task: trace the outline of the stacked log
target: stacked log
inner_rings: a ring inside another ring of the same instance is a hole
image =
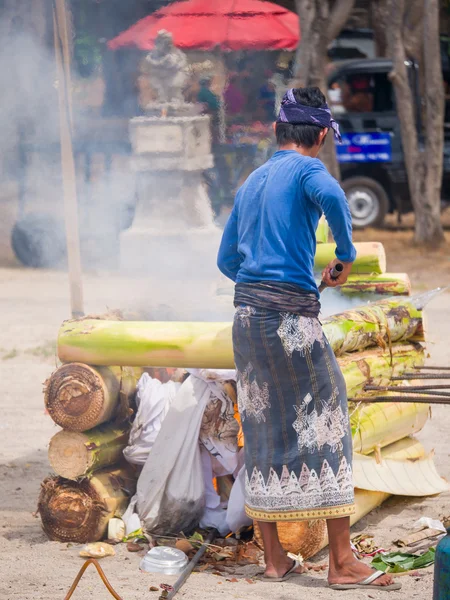
[[[87,477],[92,473],[102,468],[120,463],[123,458],[123,451],[127,445],[129,437],[129,426],[125,424],[120,427],[107,424],[86,432],[82,432],[63,430],[56,434],[50,441],[48,454],[50,464],[55,473],[62,477],[72,480]]]
[[[59,367],[45,383],[44,394],[46,408],[55,423],[64,428],[50,440],[48,455],[50,464],[56,475],[45,480],[42,485],[38,505],[44,530],[51,540],[83,543],[98,541],[104,536],[110,518],[123,514],[136,487],[137,473],[123,460],[123,451],[128,442],[133,404],[137,381],[143,370],[124,367],[95,367],[81,363],[70,363]]]
[[[111,420],[122,422],[128,419],[137,381],[142,371],[128,368],[119,368],[112,366],[110,368],[94,367],[81,363],[72,363],[58,368],[46,382],[44,389],[44,398],[46,409],[56,424],[70,431],[86,431]]]
[[[42,484],[38,505],[38,509],[44,530],[50,539],[63,542],[70,542],[83,543],[97,541],[104,537],[110,519],[123,514],[136,487],[136,476],[131,468],[109,468],[111,469],[96,472],[92,477],[76,481],[72,481],[58,476],[46,479]]]

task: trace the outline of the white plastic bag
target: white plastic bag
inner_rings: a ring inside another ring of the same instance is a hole
[[[180,387],[171,405],[139,478],[137,486],[137,511],[146,530],[152,533],[169,534],[188,530],[198,525],[205,505],[205,488],[198,440],[203,414],[211,395],[210,386],[203,381],[190,376]]]
[[[203,447],[201,447],[201,456],[205,490],[205,507],[199,523],[200,527],[205,529],[214,528],[218,530],[221,535],[227,535],[230,531],[227,525],[226,520],[227,512],[225,507],[222,503],[219,495],[216,491],[213,484],[213,477],[212,458],[209,452]]]
[[[237,533],[244,527],[252,525],[252,519],[248,517],[245,511],[245,465],[243,465],[238,474],[233,485],[228,503],[226,518],[226,523],[230,531]]]
[[[144,373],[137,384],[137,392],[136,401],[138,408],[136,417],[131,428],[128,446],[124,450],[124,456],[128,462],[139,465],[144,465],[151,449],[155,442],[174,397],[182,384],[171,381],[163,384],[158,380],[151,377],[148,373]]]

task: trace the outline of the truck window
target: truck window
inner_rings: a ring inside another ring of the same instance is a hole
[[[373,112],[380,113],[394,111],[394,98],[392,86],[387,73],[375,73],[370,75],[364,74],[349,74],[333,82],[328,92],[329,100],[333,110],[336,114],[351,113],[366,113]]]

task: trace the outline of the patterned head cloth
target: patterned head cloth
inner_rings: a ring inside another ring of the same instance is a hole
[[[289,89],[286,93],[283,98],[277,123],[304,124],[316,125],[325,128],[332,128],[336,139],[340,142],[342,141],[338,124],[332,117],[330,109],[326,103],[319,108],[303,105],[297,102],[295,98],[293,89]]]

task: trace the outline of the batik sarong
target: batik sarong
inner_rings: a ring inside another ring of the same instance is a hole
[[[246,481],[246,512],[252,519],[264,521],[294,521],[307,519],[344,517],[354,513],[354,493],[352,477],[352,447],[345,382],[333,352],[328,343],[318,319],[246,305],[238,305],[233,326],[233,339],[237,378],[238,401],[245,439]]]

